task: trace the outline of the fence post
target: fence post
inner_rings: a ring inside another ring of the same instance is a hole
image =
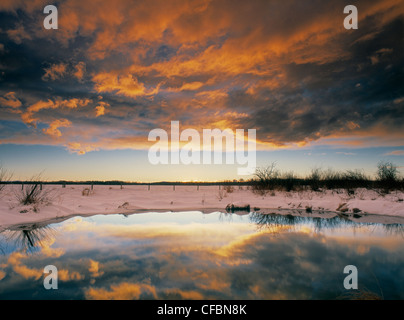
[[[148,186],[148,191],[150,191],[150,183]]]
[[[173,191],[175,191],[175,185],[173,185]]]
[[[91,184],[91,190],[93,190],[93,184]]]
[[[199,191],[199,185],[197,185],[197,191]]]

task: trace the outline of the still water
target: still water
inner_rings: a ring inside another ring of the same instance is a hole
[[[337,217],[329,218],[312,218],[299,216],[257,213],[233,214],[215,212],[207,214],[196,212],[155,212],[127,215],[99,215],[85,218],[75,217],[58,223],[18,226],[0,233],[0,299],[343,299],[367,297],[385,299],[404,299],[404,224],[383,225],[358,223]],[[346,290],[342,282],[346,276],[343,271],[346,265],[355,265],[358,271],[358,290]],[[43,285],[45,276],[43,270],[46,265],[54,265],[58,270],[58,290],[46,290]]]

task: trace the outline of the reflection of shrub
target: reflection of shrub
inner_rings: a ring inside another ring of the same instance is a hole
[[[250,212],[250,205],[248,204],[238,205],[232,204],[228,204],[226,207],[226,211],[228,212],[245,211]]]

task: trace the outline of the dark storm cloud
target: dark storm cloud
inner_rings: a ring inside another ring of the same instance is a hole
[[[133,136],[146,138],[149,131],[157,127],[167,128],[171,120],[181,120],[185,126],[197,128],[256,128],[259,141],[276,145],[303,144],[331,137],[361,137],[378,136],[380,143],[394,131],[393,144],[401,144],[402,138],[404,92],[403,87],[403,5],[398,1],[355,1],[359,11],[359,30],[347,30],[343,28],[345,1],[231,1],[211,2],[199,0],[166,2],[157,0],[146,2],[121,0],[113,4],[101,1],[96,5],[76,0],[66,0],[59,3],[59,30],[48,31],[42,28],[44,2],[23,2],[4,1],[0,6],[0,85],[1,119],[21,123],[29,110],[38,110],[28,116],[35,117],[39,128],[50,129],[35,131],[36,143],[49,143],[49,132],[57,133],[58,139],[55,144],[87,145],[87,150],[101,148],[144,147],[140,140],[130,140]],[[14,124],[2,122],[2,136],[9,136],[5,141],[22,142]],[[22,104],[17,108],[10,108],[10,97]],[[73,108],[76,99],[89,101]]]
[[[393,130],[402,130],[404,121],[403,106],[403,101],[396,100],[404,95],[404,61],[401,54],[404,50],[403,41],[404,20],[400,18],[392,21],[381,29],[376,36],[370,39],[361,40],[353,34],[346,36],[350,41],[341,39],[341,43],[345,43],[345,50],[351,58],[327,63],[307,63],[301,64],[291,63],[284,66],[291,88],[283,93],[283,89],[272,92],[267,92],[258,101],[257,96],[245,96],[240,100],[243,105],[255,105],[251,119],[247,119],[246,124],[257,129],[263,140],[272,137],[275,142],[283,143],[314,139],[342,131],[349,131],[359,128],[366,129],[379,124],[386,124]],[[231,99],[231,105],[237,105],[237,99]],[[296,115],[295,111],[299,109],[303,112]],[[361,25],[366,28],[366,20]],[[369,24],[375,22],[370,20]]]

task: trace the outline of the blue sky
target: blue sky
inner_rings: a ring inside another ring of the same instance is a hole
[[[238,164],[230,165],[226,164],[216,165],[151,165],[148,160],[148,151],[126,149],[122,150],[96,151],[80,155],[66,151],[64,147],[42,146],[0,145],[0,152],[3,166],[13,173],[13,179],[29,179],[32,175],[42,172],[43,179],[50,180],[71,180],[75,181],[100,180],[115,180],[144,182],[157,181],[216,181],[249,178],[237,175]],[[355,150],[349,149],[335,149],[327,147],[319,147],[310,149],[298,150],[257,151],[257,166],[264,167],[274,162],[278,170],[282,172],[293,172],[299,176],[304,176],[315,168],[341,170],[363,169],[366,174],[372,177],[376,172],[378,161],[390,161],[399,166],[399,171],[403,173],[403,161],[401,156],[388,155],[394,148],[384,147]]]

